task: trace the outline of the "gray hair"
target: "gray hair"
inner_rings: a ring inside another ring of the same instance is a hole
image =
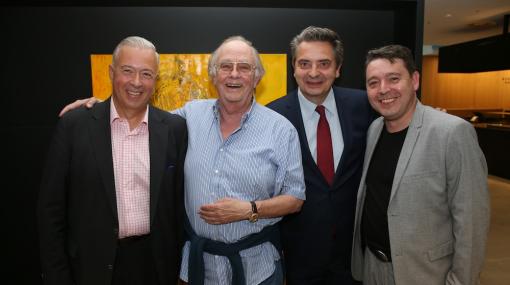
[[[218,58],[218,54],[222,46],[230,42],[235,41],[239,41],[243,42],[249,46],[253,52],[253,56],[255,60],[255,77],[261,78],[265,74],[265,70],[263,66],[258,52],[251,42],[241,36],[231,36],[224,40],[216,50],[212,54],[209,60],[208,65],[208,73],[210,78],[214,78],[217,74],[216,66]]]
[[[149,49],[153,51],[154,51],[155,56],[157,65],[159,66],[159,55],[157,52],[156,48],[153,43],[144,38],[137,36],[131,36],[122,40],[116,47],[113,52],[113,56],[112,65],[115,66],[115,64],[118,60],[119,53],[121,48],[125,46],[127,46],[142,49]]]
[[[330,43],[333,49],[335,56],[335,60],[338,67],[343,63],[344,55],[344,50],[343,43],[339,35],[334,31],[330,29],[320,27],[310,26],[306,28],[293,38],[290,44],[292,57],[292,65],[294,66],[296,58],[296,54],[298,45],[303,42],[326,42]]]

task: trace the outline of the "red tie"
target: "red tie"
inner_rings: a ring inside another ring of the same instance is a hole
[[[334,175],[334,169],[333,150],[332,145],[331,134],[328,122],[325,113],[325,106],[320,105],[316,107],[316,109],[320,116],[317,128],[317,164],[328,184],[331,185],[333,181]]]

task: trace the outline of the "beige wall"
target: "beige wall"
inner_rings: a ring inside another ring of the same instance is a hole
[[[438,56],[424,56],[422,67],[421,96],[423,104],[450,109],[510,109],[510,70],[475,73],[437,73],[438,61]]]

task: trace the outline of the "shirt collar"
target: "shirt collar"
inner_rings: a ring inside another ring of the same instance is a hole
[[[315,110],[317,106],[316,104],[308,100],[303,94],[299,88],[298,89],[298,97],[301,108],[302,115],[307,118],[309,118],[313,116],[316,112]],[[325,108],[327,112],[331,113],[335,113],[333,111],[336,107],[336,103],[334,95],[333,89],[331,88],[326,97],[326,98],[322,104]]]
[[[115,121],[121,119],[116,109],[116,107],[113,99],[111,99],[110,110],[110,124],[111,124]],[[148,125],[148,110],[149,106],[147,104],[146,109],[143,119],[142,118],[141,124],[145,124]]]
[[[242,117],[241,120],[241,127],[245,121],[248,120],[248,119],[254,111],[255,107],[257,104],[255,99],[253,96],[250,108],[247,111]],[[219,100],[216,100],[215,104],[212,105],[214,115],[217,120],[219,121],[219,111],[220,107],[219,104]]]

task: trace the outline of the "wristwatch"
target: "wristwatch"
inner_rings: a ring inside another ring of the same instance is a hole
[[[254,223],[258,221],[259,213],[258,215],[257,207],[255,201],[250,201],[250,202],[252,208],[252,212],[249,218],[248,217],[249,222]]]

